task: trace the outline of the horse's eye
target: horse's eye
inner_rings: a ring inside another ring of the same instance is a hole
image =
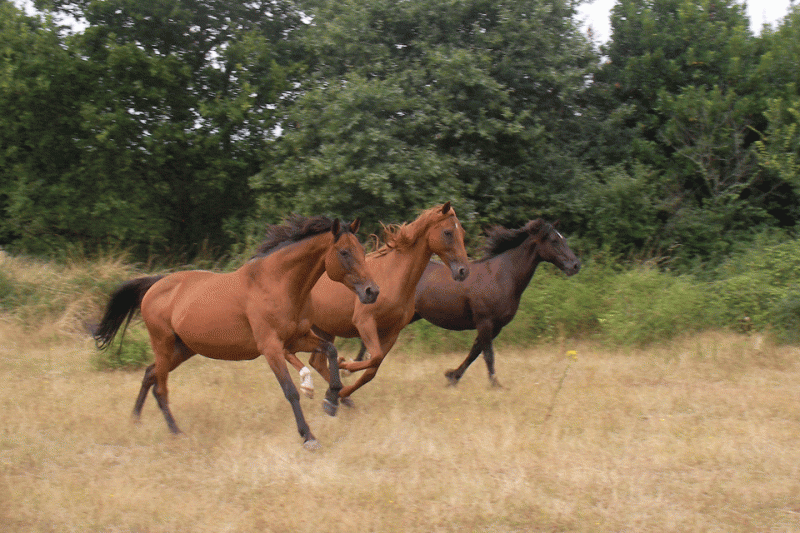
[[[445,236],[449,238],[452,238],[453,236],[453,231],[451,230],[445,230],[444,233]]]
[[[349,257],[350,255],[350,254],[349,250],[343,249],[344,250],[340,250],[339,252],[342,257]]]

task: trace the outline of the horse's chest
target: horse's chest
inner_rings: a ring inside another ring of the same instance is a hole
[[[281,323],[276,329],[279,333],[279,337],[286,342],[290,342],[305,336],[311,331],[311,321],[307,318],[301,318],[296,321],[290,321]]]

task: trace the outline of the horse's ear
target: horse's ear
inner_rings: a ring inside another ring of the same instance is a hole
[[[357,233],[361,223],[360,218],[356,218],[350,225],[350,230],[353,234]]]
[[[333,222],[332,224],[331,231],[334,235],[337,240],[339,236],[341,231],[341,225],[340,221],[337,217]]]
[[[442,214],[447,214],[450,210],[451,206],[451,202],[449,201],[447,201],[442,207]]]
[[[554,229],[558,229],[560,226],[560,220],[556,220],[552,225]]]

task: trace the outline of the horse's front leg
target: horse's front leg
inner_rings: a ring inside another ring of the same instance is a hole
[[[301,379],[300,382],[300,388],[307,398],[314,398],[314,385],[310,370],[305,366],[295,354],[287,350],[286,350],[284,354],[286,361],[290,363],[298,372]]]
[[[276,339],[267,341],[262,341],[259,345],[259,349],[266,359],[271,369],[275,375],[283,391],[292,408],[296,421],[298,431],[303,439],[303,444],[306,449],[313,450],[319,448],[319,444],[311,432],[309,427],[305,420],[300,404],[300,396],[289,373],[286,363],[284,344]]]
[[[332,342],[309,332],[306,336],[293,343],[293,351],[311,351],[311,363],[330,384],[323,404],[324,411],[331,416],[335,416],[338,409],[339,395],[342,388],[342,383],[339,374],[338,353]],[[327,358],[327,365],[319,359],[321,357]]]
[[[343,388],[340,393],[343,403],[352,407],[352,400],[349,399],[352,394],[362,386],[372,380],[376,374],[384,358],[395,342],[399,334],[399,331],[383,338],[379,339],[376,331],[365,332],[358,329],[366,346],[371,355],[370,359],[363,361],[341,361],[338,366],[352,372],[364,371],[358,378],[355,383]]]
[[[490,383],[493,387],[502,388],[502,386],[498,380],[495,373],[494,360],[493,339],[488,342],[483,352],[487,368],[488,375]]]

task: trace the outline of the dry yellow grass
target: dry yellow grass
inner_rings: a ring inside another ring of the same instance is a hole
[[[357,407],[331,419],[322,413],[319,399],[302,401],[305,413],[324,449],[310,454],[301,447],[289,406],[264,362],[233,363],[194,358],[170,375],[172,409],[186,436],[171,437],[151,395],[138,425],[129,418],[142,373],[91,371],[92,344],[85,338],[41,344],[27,340],[17,325],[0,323],[0,527],[3,531],[212,532],[287,531],[409,532],[636,531],[797,531],[800,526],[800,372],[797,349],[773,346],[750,337],[710,332],[651,349],[616,351],[590,344],[540,346],[524,351],[498,346],[498,374],[505,388],[490,389],[482,361],[477,361],[456,389],[446,387],[442,372],[461,361],[463,353],[421,356],[408,349],[390,354],[375,381],[357,393]],[[578,352],[557,395],[551,418],[543,422],[572,349]],[[323,382],[315,375],[319,393]]]

